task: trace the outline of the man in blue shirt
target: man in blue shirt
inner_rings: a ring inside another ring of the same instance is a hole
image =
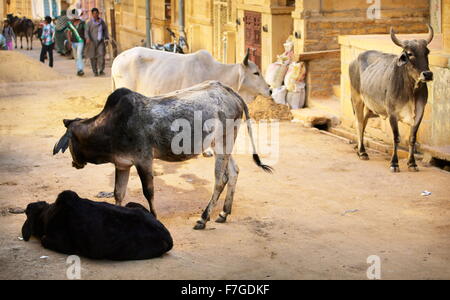
[[[42,48],[40,56],[40,61],[44,63],[45,61],[45,54],[48,53],[49,62],[49,66],[53,68],[53,51],[55,32],[55,28],[53,24],[52,23],[52,18],[46,15],[45,20],[45,24],[43,28],[41,37],[42,43]]]

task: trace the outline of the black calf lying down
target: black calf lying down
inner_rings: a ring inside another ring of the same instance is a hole
[[[147,259],[160,256],[172,248],[173,242],[169,232],[150,212],[141,205],[136,203],[128,203],[124,208],[104,202],[96,202],[86,199],[81,199],[74,191],[64,191],[58,197],[55,203],[39,202],[29,204],[26,209],[27,219],[22,228],[22,234],[25,241],[29,240],[32,235],[39,238],[43,247],[70,255],[75,254],[94,259],[125,260],[132,260]]]

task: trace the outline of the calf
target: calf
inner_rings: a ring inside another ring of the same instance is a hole
[[[397,38],[393,29],[391,27],[391,40],[403,50],[400,56],[373,51],[368,51],[359,55],[358,59],[352,62],[349,68],[351,87],[351,99],[356,118],[358,138],[358,156],[365,161],[369,158],[364,148],[364,131],[369,118],[378,116],[388,118],[393,132],[394,142],[394,149],[391,161],[391,171],[400,172],[398,161],[397,150],[400,140],[399,136],[398,121],[411,125],[409,144],[409,151],[408,166],[410,171],[419,171],[414,157],[417,132],[423,117],[424,111],[428,96],[427,82],[433,81],[433,74],[429,68],[428,56],[430,51],[427,46],[433,40],[433,30],[429,25],[429,33],[427,39],[415,40],[407,40],[403,41]]]
[[[88,258],[97,259],[122,260],[138,260],[158,257],[172,249],[173,242],[170,234],[163,224],[156,220],[152,214],[141,205],[136,203],[128,203],[126,207],[121,207],[103,202],[96,202],[86,199],[81,199],[74,191],[63,191],[58,197],[55,203],[37,202],[29,204],[26,209],[27,219],[22,228],[22,234],[25,241],[29,240],[32,235],[41,240],[41,243],[45,248],[71,255],[80,255]]]
[[[117,205],[121,205],[125,195],[131,166],[135,166],[141,181],[144,195],[149,202],[150,210],[156,217],[156,212],[153,205],[154,190],[152,164],[154,158],[172,162],[188,160],[200,154],[211,145],[215,150],[215,185],[211,200],[193,229],[204,229],[211,212],[224,188],[228,185],[224,208],[216,222],[225,222],[231,210],[239,170],[231,154],[238,131],[238,126],[234,126],[229,130],[222,130],[228,127],[228,120],[237,125],[245,112],[249,134],[253,148],[253,158],[256,164],[267,172],[271,172],[272,168],[261,163],[254,144],[248,108],[243,99],[230,88],[216,81],[209,81],[184,90],[161,96],[149,98],[124,88],[116,90],[108,98],[102,112],[93,118],[85,119],[63,120],[67,130],[55,147],[53,154],[70,149],[74,168],[82,168],[88,163],[99,164],[112,162],[116,167],[114,196]],[[174,148],[178,143],[180,123],[186,129],[187,139],[183,140],[183,151]]]

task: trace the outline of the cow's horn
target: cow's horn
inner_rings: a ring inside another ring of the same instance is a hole
[[[434,35],[434,31],[432,27],[428,24],[427,25],[429,30],[427,39],[426,40],[427,44],[430,44],[433,39]]]
[[[250,54],[250,50],[251,49],[247,48],[247,52],[243,62],[245,66],[248,66],[248,63]]]
[[[392,41],[398,46],[404,48],[404,42],[398,39],[393,28],[391,26],[390,32]]]

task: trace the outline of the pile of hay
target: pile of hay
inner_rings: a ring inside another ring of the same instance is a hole
[[[293,116],[290,109],[287,105],[279,104],[275,103],[272,98],[268,98],[261,96],[259,96],[249,105],[250,117],[256,121],[265,120],[272,120],[289,121],[293,119]]]
[[[63,79],[63,76],[58,73],[51,68],[37,60],[16,51],[0,51],[0,83],[14,82],[45,81]]]

